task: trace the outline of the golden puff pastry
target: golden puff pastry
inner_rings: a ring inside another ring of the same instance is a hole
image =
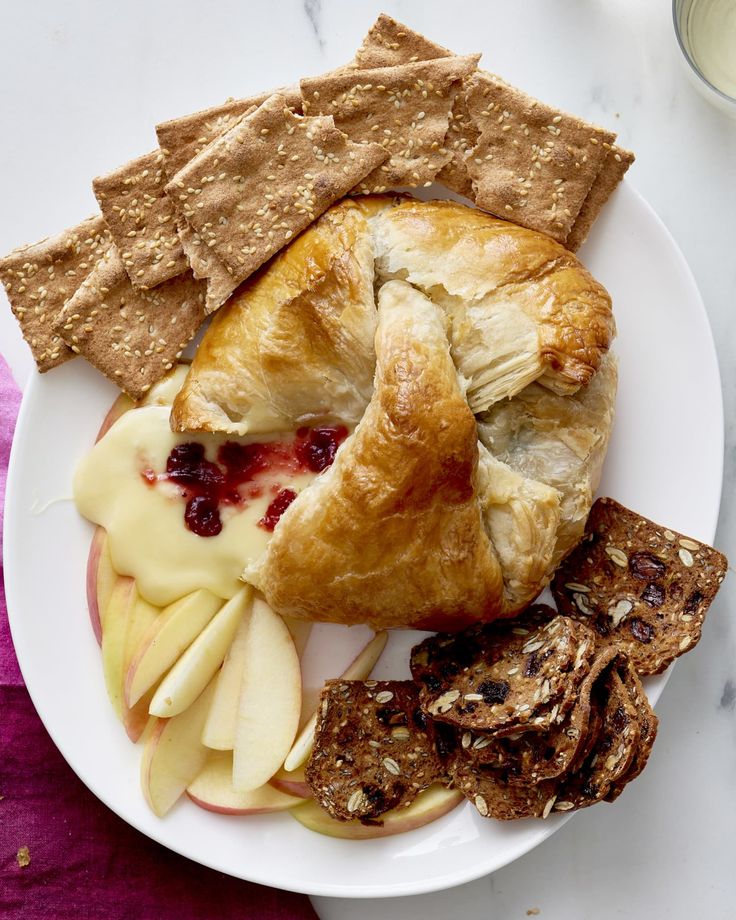
[[[221,431],[237,434],[284,430],[301,425],[336,420],[353,424],[360,420],[372,392],[375,357],[373,342],[376,325],[373,252],[367,222],[361,210],[347,203],[334,207],[239,290],[227,306],[216,314],[198,349],[184,386],[174,402],[171,419],[172,430]]]
[[[476,422],[468,406],[450,355],[442,311],[408,284],[394,280],[380,288],[375,390],[362,421],[338,451],[334,464],[301,493],[284,514],[262,558],[244,573],[278,612],[304,618],[387,627],[458,629],[475,621],[491,619],[504,613],[502,568],[484,525],[478,493],[478,442]]]
[[[560,521],[554,551],[549,561],[550,571],[554,571],[562,559],[580,540],[600,477],[613,423],[617,385],[617,365],[615,357],[610,353],[603,358],[599,370],[588,385],[569,398],[554,394],[538,384],[529,386],[513,399],[498,403],[478,420],[480,439],[494,457],[526,477],[554,488],[560,495]]]

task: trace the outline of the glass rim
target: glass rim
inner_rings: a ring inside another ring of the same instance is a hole
[[[687,63],[692,71],[706,87],[730,105],[736,107],[736,97],[728,94],[713,84],[704,74],[695,61],[683,40],[679,14],[685,5],[691,5],[692,0],[673,0],[672,5],[672,13],[674,30],[680,50]]]

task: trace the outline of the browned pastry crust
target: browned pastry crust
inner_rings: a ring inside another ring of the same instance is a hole
[[[282,518],[264,556],[246,571],[246,577],[264,592],[269,603],[280,612],[304,618],[387,627],[458,628],[477,620],[492,619],[503,612],[501,567],[483,525],[476,492],[477,438],[475,421],[463,396],[449,352],[441,310],[405,283],[396,281],[384,285],[379,295],[379,322],[376,337],[377,367],[374,395],[359,426],[339,451],[334,464],[294,501]]]

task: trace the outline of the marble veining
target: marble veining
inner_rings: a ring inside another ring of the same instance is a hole
[[[465,0],[460,5],[431,0],[224,0],[205,18],[193,0],[172,4],[134,0],[127,4],[91,6],[87,0],[18,5],[0,33],[0,84],[11,88],[0,97],[0,123],[14,125],[14,137],[23,139],[23,156],[13,144],[0,149],[1,252],[82,218],[95,206],[88,183],[101,168],[150,148],[154,120],[184,110],[187,98],[203,105],[347,62],[381,8],[459,52],[483,51],[483,65],[541,98],[619,131],[620,142],[638,153],[628,179],[651,203],[682,248],[702,292],[720,359],[726,417],[725,479],[717,544],[736,562],[736,266],[732,248],[736,235],[736,123],[712,108],[690,87],[672,31],[670,5],[629,0]],[[579,814],[545,844],[490,877],[444,893],[389,901],[313,900],[322,920],[366,920],[385,917],[424,920],[461,916],[503,920],[539,916],[541,920],[638,920],[646,918],[733,920],[736,892],[732,840],[736,798],[736,580],[731,573],[711,611],[699,647],[678,664],[657,708],[662,722],[650,766],[613,807],[601,806]],[[0,347],[22,385],[32,371],[30,359],[4,301],[0,303]],[[145,17],[148,36],[167,35],[166,45],[141,40],[138,24]],[[137,75],[134,84],[118,79],[121,67]],[[698,470],[682,488],[698,489]],[[56,94],[47,93],[49,74],[54,74]],[[62,156],[72,137],[75,155]],[[697,380],[698,367],[681,368]],[[128,148],[121,151],[121,129]]]

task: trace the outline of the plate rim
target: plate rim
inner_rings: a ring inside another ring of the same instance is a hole
[[[23,663],[16,652],[19,667],[28,693],[38,716],[55,745],[70,768],[91,793],[122,820],[150,839],[172,851],[203,866],[249,881],[307,895],[361,899],[398,897],[437,892],[468,883],[503,868],[543,843],[572,818],[573,814],[555,816],[546,833],[531,845],[522,840],[499,860],[479,860],[469,865],[457,867],[446,874],[384,886],[350,885],[337,883],[289,884],[289,878],[260,873],[252,875],[236,874],[216,861],[188,852],[186,846],[164,841],[159,834],[122,814],[110,798],[98,790],[94,777],[88,777],[86,769],[79,772],[76,766],[78,759],[74,754],[68,756],[64,744],[58,743],[56,726],[47,725],[37,703],[38,687],[31,686],[26,679]],[[706,335],[704,344],[710,352],[710,367],[717,383],[717,404],[712,407],[719,426],[715,434],[718,474],[717,499],[706,539],[713,542],[717,530],[723,491],[725,424],[722,377],[710,319],[692,271],[676,240],[662,219],[640,192],[626,178],[615,194],[631,194],[645,211],[669,244],[669,249],[678,263],[687,286],[686,296]],[[22,607],[21,588],[14,575],[19,548],[11,537],[22,514],[14,485],[20,474],[16,470],[20,451],[18,433],[23,431],[41,376],[33,372],[24,391],[12,445],[7,475],[3,527],[3,561],[7,610],[11,637],[16,650],[16,612]],[[662,677],[657,700],[661,697],[673,669],[673,664]],[[162,834],[166,824],[161,823]]]

